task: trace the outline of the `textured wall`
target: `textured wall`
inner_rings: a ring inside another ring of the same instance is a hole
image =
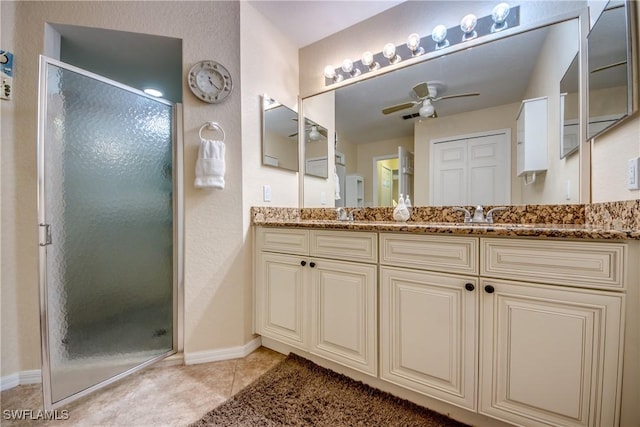
[[[234,93],[221,105],[205,104],[192,97],[183,81],[184,102],[185,220],[185,352],[193,352],[243,345],[250,334],[251,327],[244,309],[248,295],[246,264],[243,255],[244,243],[242,182],[240,52],[240,2],[6,2],[2,1],[2,47],[16,54],[15,101],[2,103],[2,374],[40,368],[37,265],[36,190],[36,145],[38,56],[43,50],[44,26],[49,22],[170,36],[183,39],[183,76],[193,63],[203,59],[214,59],[225,65],[234,77]],[[198,129],[207,120],[216,120],[225,128],[227,139],[226,190],[198,190],[193,187],[194,169],[198,145]]]

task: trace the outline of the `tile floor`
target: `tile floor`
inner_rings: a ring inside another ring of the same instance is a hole
[[[199,419],[207,412],[220,404],[246,386],[284,358],[286,356],[262,347],[244,358],[196,365],[162,367],[145,369],[123,380],[59,409],[68,411],[68,420],[49,421],[35,420],[5,420],[5,410],[23,409],[42,410],[41,385],[23,385],[2,392],[0,398],[0,426],[62,426],[66,427],[121,426],[131,427],[158,426],[184,426]]]

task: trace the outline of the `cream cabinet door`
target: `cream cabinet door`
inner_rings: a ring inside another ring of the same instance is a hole
[[[478,301],[477,278],[450,275],[389,267],[380,267],[381,285],[381,378],[393,383],[453,404],[475,410],[476,406],[477,348],[477,309]]]
[[[282,254],[259,252],[258,257],[256,277],[256,332],[262,335],[304,350],[308,350],[308,339],[306,315],[308,311],[308,293],[305,286],[305,277],[308,270],[306,259],[299,256]]]
[[[613,426],[619,423],[620,390],[619,386],[622,295],[597,291],[580,290],[485,279],[481,281],[480,330],[480,412],[518,425],[537,426]]]
[[[320,259],[316,258],[310,263],[311,279],[311,313],[312,341],[310,351],[315,354],[368,374],[377,375],[377,273],[375,265]]]

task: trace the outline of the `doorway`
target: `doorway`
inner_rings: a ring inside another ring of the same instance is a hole
[[[181,170],[176,133],[175,104],[151,97],[138,90],[70,65],[41,56],[40,69],[38,152],[38,191],[40,306],[45,409],[52,409],[68,403],[176,352],[179,266],[181,210],[179,206],[178,182]]]

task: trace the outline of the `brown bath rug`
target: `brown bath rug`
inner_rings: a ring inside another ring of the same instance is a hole
[[[433,427],[466,426],[447,417],[319,366],[310,361],[292,353],[288,357],[247,387],[191,425],[191,427],[210,426],[370,426],[418,426]]]

